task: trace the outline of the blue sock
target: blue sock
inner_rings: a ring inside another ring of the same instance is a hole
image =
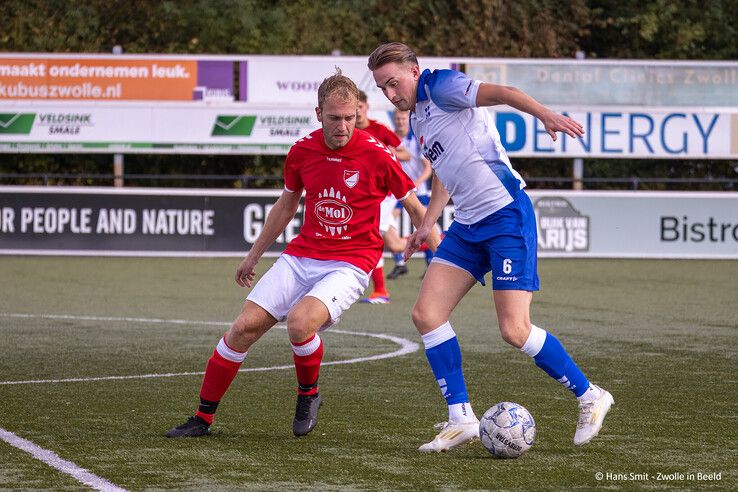
[[[546,332],[545,336],[545,340],[540,350],[534,357],[535,364],[546,372],[550,376],[555,379],[568,389],[578,397],[582,395],[589,387],[589,382],[587,378],[574,362],[557,338],[550,333]]]
[[[406,262],[404,262],[403,253],[394,253],[393,256],[393,258],[396,264],[401,265],[402,265]]]
[[[458,341],[449,323],[445,324],[433,331],[423,336],[426,349],[426,355],[433,373],[444,397],[449,405],[469,402],[469,399],[462,369],[462,358]]]

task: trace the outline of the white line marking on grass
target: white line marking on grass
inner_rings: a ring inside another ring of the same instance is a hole
[[[72,320],[95,321],[135,322],[157,324],[173,324],[204,325],[230,326],[231,323],[211,321],[200,321],[177,319],[143,318],[131,317],[114,317],[92,316],[63,315],[49,314],[32,314],[10,313],[0,313],[0,317],[20,318],[41,319]]]
[[[109,492],[125,492],[126,490],[94,474],[70,461],[63,459],[53,451],[42,448],[32,442],[2,428],[0,428],[0,439],[12,446],[30,454],[36,459],[63,473],[71,476],[80,482],[96,490]]]
[[[384,334],[379,334],[364,332],[357,332],[335,329],[329,329],[330,332],[349,335],[362,336],[387,340],[399,345],[400,349],[388,353],[335,361],[323,362],[321,366],[348,364],[378,360],[397,357],[415,352],[420,348],[418,343],[400,337]],[[212,321],[198,321],[175,319],[111,317],[57,315],[42,315],[7,313],[0,313],[0,317],[58,319],[94,321],[118,321],[147,323],[203,325],[230,326],[232,323]],[[136,379],[147,379],[173,377],[203,375],[203,371],[197,372],[163,373],[121,376],[107,376],[80,378],[14,381],[0,381],[0,385],[85,382]],[[239,372],[259,372],[277,370],[293,369],[294,365],[277,366],[239,369]],[[286,329],[286,325],[279,323],[278,328]]]

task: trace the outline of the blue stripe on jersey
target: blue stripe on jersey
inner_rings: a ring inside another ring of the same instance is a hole
[[[451,112],[476,107],[475,104],[470,103],[468,96],[473,87],[474,81],[461,72],[450,70],[435,70],[426,80],[432,101],[442,110],[446,112]]]
[[[512,198],[515,199],[520,189],[520,182],[513,174],[509,166],[501,160],[496,160],[492,162],[485,161],[491,170],[498,178]]]
[[[510,165],[500,158],[501,154],[497,150],[499,139],[497,131],[490,120],[487,127],[487,133],[478,137],[479,141],[477,145],[477,150],[487,165],[497,177],[513,199],[517,196],[521,183],[512,172]],[[493,132],[497,139],[493,138]],[[484,108],[480,110],[487,112]]]

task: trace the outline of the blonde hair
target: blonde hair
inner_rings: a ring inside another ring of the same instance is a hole
[[[418,64],[417,56],[407,45],[397,42],[389,42],[381,45],[374,50],[369,57],[368,62],[368,68],[372,71],[386,64],[395,62],[399,64],[406,63]]]
[[[343,75],[340,67],[335,67],[337,72],[333,75],[323,80],[318,90],[318,105],[322,110],[325,100],[330,96],[334,96],[344,101],[348,101],[352,99],[358,101],[359,97],[359,90],[353,81],[349,78]]]

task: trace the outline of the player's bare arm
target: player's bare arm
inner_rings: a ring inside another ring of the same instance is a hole
[[[491,106],[504,104],[525,112],[537,118],[543,123],[544,127],[555,142],[557,138],[556,132],[563,132],[574,138],[583,136],[584,132],[583,125],[568,117],[550,110],[525,93],[516,88],[487,83],[482,83],[479,88],[476,101],[477,107]]]
[[[428,206],[423,216],[419,226],[414,222],[417,228],[408,238],[404,256],[407,261],[421,246],[425,242],[434,236],[438,236],[435,225],[443,210],[451,197],[438,178],[435,176],[433,177],[431,198]],[[437,241],[440,242],[440,236]],[[432,243],[428,243],[430,247]]]
[[[404,207],[407,211],[415,228],[423,226],[426,210],[420,202],[415,194],[416,193],[410,193],[405,200],[402,201]],[[431,227],[425,241],[430,249],[435,252],[436,249],[441,240],[440,235],[435,227]]]
[[[251,287],[255,276],[254,268],[263,254],[274,242],[277,238],[285,229],[296,213],[301,195],[301,190],[293,192],[284,190],[267,217],[262,231],[254,243],[249,252],[239,265],[235,275],[235,280],[238,285],[242,287]]]
[[[415,182],[416,186],[425,181],[429,179],[432,175],[432,169],[430,161],[426,157],[421,157],[421,161],[423,165],[423,171],[414,182]]]
[[[410,159],[412,157],[408,150],[402,145],[401,145],[397,147],[388,146],[389,149],[393,151],[397,158],[402,161],[406,161]]]

